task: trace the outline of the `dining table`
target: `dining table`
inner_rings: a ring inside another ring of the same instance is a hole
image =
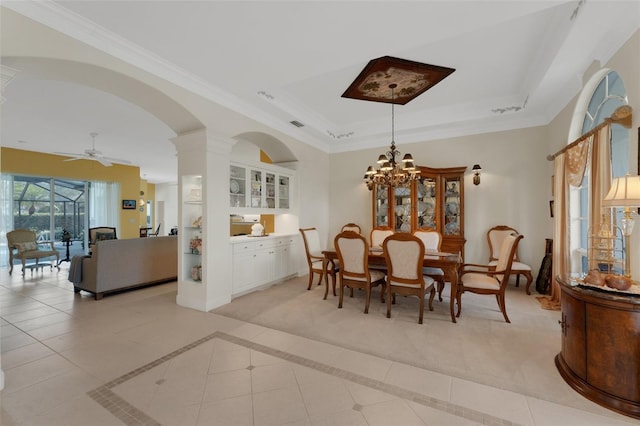
[[[458,271],[462,262],[462,258],[460,254],[449,253],[430,250],[425,250],[425,254],[423,260],[423,266],[428,267],[439,268],[443,270],[450,283],[450,309],[451,319],[453,323],[457,323],[454,309],[456,299],[457,301],[458,283]],[[329,263],[338,259],[337,252],[333,249],[322,250],[323,258],[323,266],[325,286],[325,291],[324,300],[328,295],[329,287],[328,274],[326,273]],[[378,265],[383,265],[387,263],[382,248],[369,248],[368,260],[369,264]]]

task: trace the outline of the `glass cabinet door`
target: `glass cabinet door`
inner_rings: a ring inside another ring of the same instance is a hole
[[[461,235],[461,178],[457,176],[455,177],[445,177],[444,182],[444,188],[445,193],[444,200],[444,235]]]
[[[374,227],[385,227],[389,226],[389,210],[390,208],[388,196],[388,187],[383,185],[375,185],[374,188],[375,193],[374,196]]]
[[[278,186],[279,190],[278,197],[278,208],[284,209],[288,209],[290,206],[290,178],[286,176],[278,176]]]
[[[231,165],[230,168],[230,207],[246,207],[246,169],[242,167]]]
[[[394,188],[394,226],[396,232],[411,232],[411,216],[412,212],[411,207],[412,206],[411,199],[411,189],[408,185],[407,187],[398,187]]]
[[[276,178],[275,174],[271,173],[266,173],[266,181],[265,185],[266,193],[266,208],[276,208]]]
[[[250,198],[251,202],[249,207],[257,208],[262,207],[262,171],[256,170],[251,170],[250,175],[250,182],[251,194]]]
[[[417,218],[417,229],[421,229],[428,228],[437,229],[437,209],[436,211],[437,202],[436,193],[437,195],[436,181],[435,177],[422,176],[416,181],[416,188],[417,202],[414,210]]]

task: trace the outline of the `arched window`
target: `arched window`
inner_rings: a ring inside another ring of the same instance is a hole
[[[602,123],[607,118],[619,107],[628,104],[626,93],[623,82],[618,73],[609,69],[604,69],[594,75],[585,86],[578,100],[572,120],[569,141],[573,141]],[[587,170],[580,187],[570,187],[570,196],[569,205],[571,231],[570,235],[571,253],[571,271],[586,274],[588,270],[587,252],[588,234],[590,227],[599,225],[600,218],[589,218],[589,174]],[[628,130],[618,124],[611,124],[611,163],[612,177],[624,176],[629,171],[629,141]]]

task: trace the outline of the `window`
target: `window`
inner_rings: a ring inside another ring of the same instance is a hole
[[[571,127],[570,141],[573,141],[602,123],[607,118],[619,107],[628,103],[623,82],[617,72],[605,69],[594,75],[585,87],[577,103]],[[586,275],[588,271],[587,250],[589,227],[598,225],[600,218],[589,218],[589,174],[588,169],[579,188],[570,187],[569,205],[571,232],[570,236],[571,254],[571,271]],[[629,150],[629,144],[628,131],[620,125],[614,123],[611,127],[611,155],[612,177],[624,176],[629,170],[628,156]]]

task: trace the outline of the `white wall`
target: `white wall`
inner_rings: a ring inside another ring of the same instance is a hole
[[[155,190],[156,206],[156,217],[159,217],[159,213],[158,208],[163,207],[164,222],[162,225],[162,230],[163,234],[168,234],[171,229],[179,224],[178,219],[178,187],[177,183],[167,183],[165,184],[156,184]],[[163,204],[158,202],[163,201]]]

